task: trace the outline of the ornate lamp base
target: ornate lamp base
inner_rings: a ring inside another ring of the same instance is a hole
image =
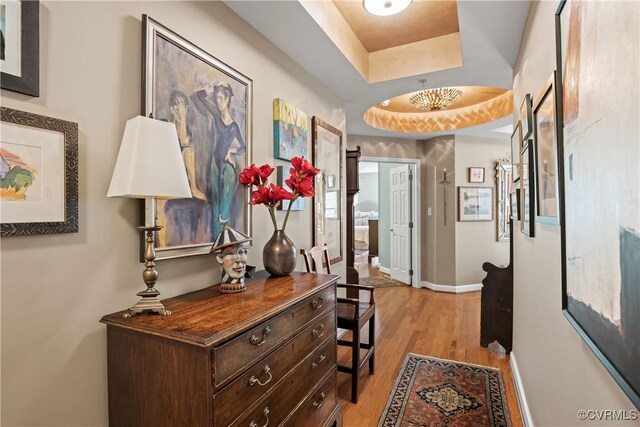
[[[171,311],[165,308],[158,298],[159,293],[154,287],[140,292],[136,295],[143,297],[122,316],[125,318],[129,318],[137,314],[147,311],[158,313],[164,316],[171,315]],[[155,292],[148,292],[153,291]]]
[[[146,267],[142,274],[144,281],[148,288],[136,294],[142,297],[136,304],[123,314],[123,318],[129,318],[137,314],[149,311],[157,313],[166,316],[171,315],[171,311],[166,309],[160,301],[158,297],[161,293],[154,288],[159,275],[155,267],[154,233],[162,228],[162,226],[152,226],[148,227],[136,227],[141,231],[146,232],[146,243],[144,255],[145,263]]]

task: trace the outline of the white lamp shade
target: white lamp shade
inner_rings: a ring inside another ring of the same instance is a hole
[[[152,197],[164,199],[181,198],[191,198],[192,196],[182,155],[175,125],[171,123],[138,116],[127,121],[118,156],[108,192],[107,197],[122,197],[141,198]]]

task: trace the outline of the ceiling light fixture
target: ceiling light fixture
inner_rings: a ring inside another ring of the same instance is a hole
[[[363,6],[366,11],[374,15],[381,16],[390,16],[401,12],[407,8],[412,2],[412,0],[363,0]]]
[[[444,109],[461,97],[463,93],[461,89],[453,87],[443,87],[445,88],[429,89],[425,89],[410,96],[409,101],[415,107],[429,111],[435,111]],[[427,80],[420,80],[423,86],[426,84]]]

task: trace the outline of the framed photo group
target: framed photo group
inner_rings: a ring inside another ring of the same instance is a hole
[[[560,226],[560,206],[558,180],[559,172],[557,126],[558,120],[556,104],[556,73],[554,72],[546,82],[534,103],[530,94],[526,94],[520,109],[521,119],[517,124],[511,137],[512,167],[513,182],[518,184],[512,193],[519,190],[519,194],[511,194],[512,199],[519,199],[518,211],[513,210],[513,218],[520,221],[521,232],[529,237],[535,237],[535,222]]]

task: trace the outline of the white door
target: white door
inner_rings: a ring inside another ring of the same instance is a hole
[[[392,278],[407,284],[411,284],[411,230],[410,226],[411,220],[411,165],[404,165],[399,167],[394,168],[390,170],[391,210],[390,230],[391,234],[391,266],[390,270]]]

